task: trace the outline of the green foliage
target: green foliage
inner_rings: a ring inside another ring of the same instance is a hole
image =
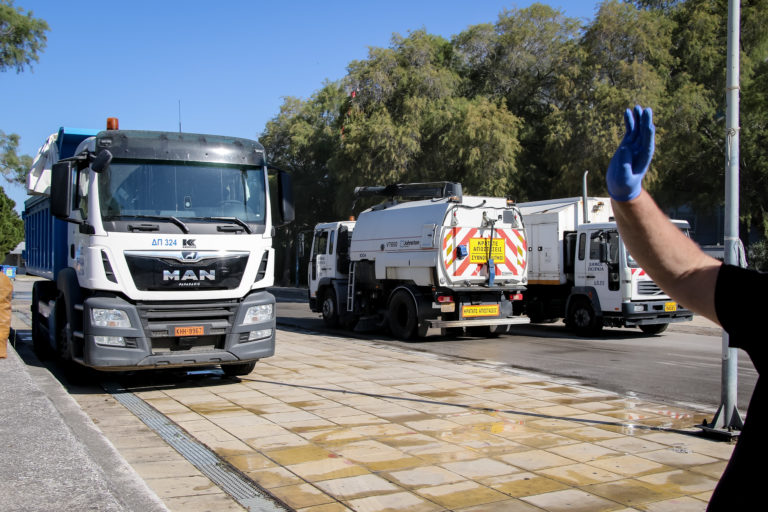
[[[41,19],[34,18],[31,11],[25,13],[24,9],[14,6],[14,0],[0,0],[0,72],[15,68],[18,74],[26,67],[39,60],[38,54],[45,48],[47,39],[45,34],[49,29],[48,23]]]
[[[13,68],[18,73],[39,60],[38,53],[44,49],[46,44],[45,32],[50,28],[44,20],[33,18],[31,12],[25,13],[24,9],[15,7],[13,0],[0,0],[0,72]],[[26,155],[17,155],[19,136],[15,134],[7,135],[0,130],[0,173],[8,182],[25,183],[26,172],[32,166],[32,158]],[[24,239],[23,223],[14,209],[15,205],[0,186],[0,255],[4,256]]]
[[[623,133],[622,110],[640,104],[654,108],[658,147],[645,185],[663,207],[717,207],[724,196],[725,101],[727,0],[605,0],[587,26],[542,3],[501,12],[496,21],[470,26],[449,41],[421,30],[393,37],[388,48],[371,48],[366,59],[349,63],[347,77],[325,86],[308,100],[287,98],[280,113],[268,125],[262,140],[274,162],[295,169],[298,223],[293,230],[310,229],[316,221],[343,219],[367,205],[351,203],[354,186],[442,180],[461,181],[466,193],[514,197],[518,201],[579,195],[584,171],[589,170],[590,194],[605,194],[604,171]],[[768,0],[741,0],[741,219],[744,232],[754,226],[768,236],[765,200],[768,195],[768,45]]]
[[[0,174],[9,182],[13,182],[21,184],[25,184],[27,171],[31,168],[33,160],[29,155],[17,155],[17,150],[20,138],[17,134],[7,135],[0,129]]]
[[[4,189],[0,186],[0,260],[4,259],[8,252],[15,248],[24,238],[24,233],[23,222],[14,209],[16,203],[6,195]]]
[[[768,271],[768,240],[761,240],[761,241],[751,244],[748,249],[748,267],[764,272]]]

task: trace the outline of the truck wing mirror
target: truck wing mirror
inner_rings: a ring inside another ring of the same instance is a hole
[[[72,171],[74,167],[74,162],[68,161],[55,163],[52,167],[51,175],[50,198],[50,202],[51,214],[58,218],[65,219],[69,218],[71,211],[71,195],[72,189],[71,185]]]
[[[280,218],[279,222],[272,222],[277,227],[283,226],[294,221],[295,216],[293,190],[291,174],[275,166],[269,165],[267,171],[276,171],[277,193],[275,197],[272,179],[274,175],[270,177],[270,194],[273,199],[273,205],[277,204],[278,209],[277,213]]]
[[[91,162],[91,168],[94,172],[99,173],[103,172],[109,165],[111,163],[113,156],[110,151],[104,149],[96,156],[95,156]]]
[[[293,222],[295,218],[295,214],[292,181],[291,175],[284,171],[281,171],[278,176],[278,192],[280,204],[280,212],[284,225]]]
[[[606,242],[602,240],[599,243],[599,261],[602,263],[610,263],[608,256],[608,247]]]

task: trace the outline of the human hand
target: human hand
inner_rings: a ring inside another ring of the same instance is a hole
[[[642,190],[642,180],[648,169],[654,152],[655,144],[655,128],[652,118],[652,110],[636,105],[633,110],[627,109],[624,115],[626,133],[610,162],[606,176],[606,181],[609,194],[614,200],[623,202],[636,198]]]

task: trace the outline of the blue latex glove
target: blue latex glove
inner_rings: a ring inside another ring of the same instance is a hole
[[[632,110],[626,109],[624,116],[626,133],[609,165],[606,177],[608,192],[615,201],[628,201],[637,197],[642,189],[642,180],[648,169],[654,152],[655,144],[655,128],[652,118],[652,111],[649,107],[644,109],[638,105]]]

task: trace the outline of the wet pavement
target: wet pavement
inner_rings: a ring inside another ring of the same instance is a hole
[[[583,386],[567,380],[518,371],[503,366],[423,353],[379,343],[284,328],[278,332],[276,356],[259,361],[254,372],[240,379],[227,379],[216,371],[180,381],[122,378],[120,383],[291,509],[304,512],[369,511],[655,511],[703,511],[734,446],[699,437],[694,426],[712,414],[672,408]],[[110,394],[76,391],[70,393],[97,427],[170,510],[244,510]]]
[[[731,452],[732,445],[692,436],[704,415],[627,398],[561,381],[440,357],[436,357],[348,339],[301,332],[279,331],[277,356],[261,361],[253,373],[239,381],[211,375],[183,385],[137,386],[132,391],[293,510],[321,512],[348,510],[380,511],[573,510],[703,510]],[[171,509],[191,506],[192,496],[183,496],[192,489],[219,510],[238,509],[213,486],[168,459],[175,455],[158,439],[147,445],[141,423],[130,418],[112,398],[74,394],[85,411]]]

